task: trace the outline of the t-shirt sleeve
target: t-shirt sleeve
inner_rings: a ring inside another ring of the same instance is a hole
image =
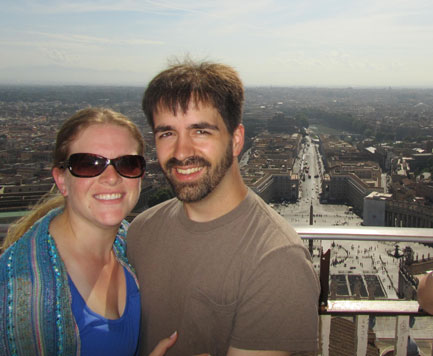
[[[307,351],[316,351],[318,344],[318,301],[320,289],[317,276],[313,269],[307,250],[300,246],[293,246],[276,249],[262,258],[248,280],[240,298],[230,345],[241,349],[258,350]]]

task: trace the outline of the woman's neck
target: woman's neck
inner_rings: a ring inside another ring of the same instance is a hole
[[[54,239],[61,254],[76,254],[82,257],[85,256],[94,260],[107,261],[111,259],[112,248],[118,229],[119,228],[111,228],[103,229],[97,226],[71,218],[71,216],[66,210],[54,218],[50,225],[49,230]]]

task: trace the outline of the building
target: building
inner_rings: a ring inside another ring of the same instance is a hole
[[[386,215],[385,210],[386,202],[392,199],[392,194],[387,194],[375,192],[371,192],[369,195],[364,198],[363,213],[363,224],[366,226],[385,226],[386,220]]]
[[[52,182],[47,184],[40,184],[18,185],[4,186],[0,188],[0,212],[5,211],[15,211],[26,210],[37,203],[48,193],[54,191],[55,186]]]

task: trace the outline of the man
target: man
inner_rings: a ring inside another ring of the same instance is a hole
[[[169,68],[154,78],[146,89],[143,100],[143,110],[153,130],[159,163],[177,197],[145,211],[134,220],[128,233],[128,256],[138,275],[142,298],[142,324],[141,355],[147,355],[157,341],[178,330],[178,341],[166,355],[193,355],[202,354],[240,356],[277,356],[299,351],[313,351],[317,349],[319,284],[311,263],[311,258],[296,233],[290,225],[244,184],[237,161],[244,143],[244,127],[241,122],[244,93],[243,86],[236,72],[230,67],[220,64],[187,62]]]

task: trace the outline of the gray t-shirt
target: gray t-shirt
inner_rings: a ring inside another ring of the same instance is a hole
[[[177,330],[179,337],[174,347],[166,355],[191,355],[208,353],[213,356],[226,355],[229,345],[241,349],[262,350],[315,351],[318,344],[318,312],[319,282],[311,263],[311,257],[293,228],[250,189],[246,198],[231,212],[213,221],[201,223],[191,221],[186,215],[181,202],[176,199],[169,200],[140,214],[132,223],[128,232],[128,258],[136,270],[140,285],[142,306],[141,355],[148,355],[160,339],[167,337]]]

